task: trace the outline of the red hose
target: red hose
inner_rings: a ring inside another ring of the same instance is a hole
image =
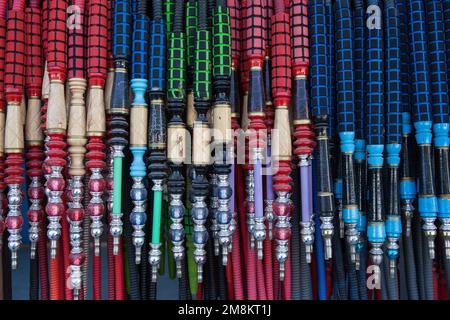
[[[112,235],[108,234],[107,252],[108,268],[108,300],[115,300],[115,289],[116,291],[115,284],[115,261],[113,253],[113,242]]]
[[[283,300],[291,300],[292,298],[291,293],[292,295],[291,287],[292,283],[291,262],[291,245],[289,245],[289,248],[288,257],[285,263],[285,274],[283,284]]]
[[[64,295],[63,291],[64,285],[64,279],[61,274],[62,268],[62,258],[61,256],[62,252],[60,243],[58,241],[58,245],[56,255],[54,259],[50,259],[50,300],[64,300]]]
[[[226,266],[226,272],[227,290],[227,294],[228,300],[234,300],[234,293],[233,278],[232,261],[232,257],[228,257],[228,262]]]
[[[197,288],[197,300],[199,301],[203,300],[203,285],[202,283],[198,283]]]
[[[330,260],[326,262],[326,278],[327,296],[327,300],[330,300],[332,292],[332,261],[330,258]]]
[[[273,282],[274,294],[274,298],[275,300],[279,300],[280,296],[279,297],[280,289],[280,284],[279,269],[279,265],[278,260],[277,260],[275,255],[272,256],[273,262]],[[276,248],[275,240],[272,244],[272,252],[275,252],[275,246]]]
[[[440,300],[448,300],[448,295],[447,286],[448,284],[446,283],[445,272],[444,268],[441,267],[439,270],[439,294]]]
[[[38,256],[39,270],[40,282],[41,300],[49,300],[49,285],[48,270],[47,249],[46,245],[47,243],[45,231],[45,217],[41,216],[40,223],[41,227],[39,233],[39,237],[37,245]]]
[[[245,204],[245,193],[243,171],[241,165],[236,165],[235,169],[236,177],[236,183],[235,188],[238,217],[239,226],[241,226],[239,229],[242,241],[240,245],[242,245],[243,251],[243,258],[241,263],[240,268],[246,270],[246,265],[250,262],[247,260],[248,254],[248,236],[246,228]],[[249,299],[247,287],[248,287],[247,279],[245,276],[243,283],[246,289],[245,292],[245,299]]]
[[[70,280],[70,270],[69,272],[70,264],[69,255],[70,255],[69,232],[69,228],[67,219],[66,212],[64,212],[61,218],[61,227],[62,225],[61,234],[61,240],[63,255],[62,259],[63,261],[64,271],[63,276],[64,274],[64,284],[68,283]],[[65,300],[73,300],[73,292],[68,285],[64,285],[65,296]]]
[[[94,253],[93,258],[93,299],[96,300],[101,300],[101,257],[100,255],[96,256]]]
[[[240,247],[239,236],[239,224],[236,224],[236,229],[232,241],[233,250],[232,251],[232,266],[233,278],[234,296],[235,300],[244,300],[244,291],[242,279],[242,263]]]
[[[267,296],[266,292],[264,275],[263,262],[262,260],[257,259],[256,268],[257,286],[258,300],[267,300]]]
[[[264,254],[264,273],[265,283],[267,298],[269,300],[274,300],[273,274],[273,267],[272,262],[273,258],[272,253],[271,242],[268,237],[267,235],[265,240],[263,244]],[[266,223],[266,227],[267,229],[267,225]]]
[[[433,282],[434,296],[434,300],[438,300],[440,299],[439,292],[439,285],[437,277],[436,263],[433,263],[433,269],[432,267],[433,273]]]
[[[119,241],[119,249],[118,253],[114,258],[115,283],[116,288],[115,297],[116,300],[125,300],[125,287],[124,280],[123,261],[123,257],[122,238],[120,238]]]

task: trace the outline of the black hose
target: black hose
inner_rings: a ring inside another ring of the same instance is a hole
[[[333,299],[338,300],[348,300],[345,279],[345,271],[343,263],[343,258],[342,245],[339,233],[339,218],[335,215],[334,224],[334,229],[335,231],[332,238],[333,254],[333,264],[332,269],[334,277],[333,278]]]
[[[123,232],[124,234],[124,243],[126,247],[126,257],[128,266],[129,280],[129,286],[130,290],[129,295],[130,300],[140,300],[140,294],[138,272],[137,266],[135,263],[135,254],[134,247],[132,241],[132,234],[133,230],[130,221],[129,217],[131,212],[131,198],[124,192],[122,195],[122,199],[124,214],[124,228]],[[130,176],[129,171],[124,170],[123,175],[123,190],[130,190],[132,185],[132,180]],[[124,168],[129,168],[131,164],[131,154],[128,148],[125,148]]]
[[[425,292],[425,300],[434,300],[434,283],[433,279],[434,275],[433,268],[433,261],[430,257],[429,252],[428,242],[424,233],[421,231],[422,239],[422,245],[423,251],[422,249],[423,261],[423,277]]]
[[[154,21],[158,21],[162,19],[163,15],[162,10],[162,4],[161,0],[152,0],[152,17]]]
[[[173,31],[174,33],[178,33],[182,32],[183,28],[184,8],[184,0],[176,0],[175,7],[174,20]]]
[[[387,288],[389,299],[390,300],[399,300],[398,275],[398,270],[397,268],[393,269],[393,270],[392,274],[389,268],[389,260],[385,265],[385,274],[387,282]]]
[[[3,252],[3,275],[4,295],[4,299],[7,300],[12,300],[12,281],[11,276],[12,278],[11,271],[11,255],[10,250],[6,249],[2,250]],[[8,233],[4,231],[3,236],[3,243],[5,244],[7,243]]]
[[[408,299],[411,300],[419,300],[420,296],[419,295],[419,291],[417,279],[416,264],[414,253],[413,238],[412,240],[411,234],[408,238],[405,233],[403,237],[404,249],[405,263],[406,279],[407,283]]]
[[[220,254],[218,257],[214,257],[217,272],[218,288],[218,296],[217,296],[219,300],[227,300],[227,288],[226,275],[226,271],[224,266],[222,262]]]
[[[207,1],[205,0],[198,0],[198,29],[202,30],[206,30],[207,28]]]
[[[291,250],[291,296],[292,300],[300,300],[302,295],[301,292],[301,282],[300,271],[303,270],[303,265],[301,267],[300,262],[300,241],[299,218],[301,214],[301,205],[294,205],[294,213],[292,217],[292,221]],[[291,198],[294,204],[300,204],[300,191],[299,170],[297,166],[296,167],[292,174],[294,189]]]
[[[379,267],[380,267],[380,286],[381,300],[389,300],[387,285],[386,273],[388,268],[387,264],[386,266],[387,258],[386,254],[383,255],[383,260]],[[384,250],[383,250],[384,252],[386,251]]]
[[[306,262],[306,248],[303,242],[299,243],[300,267],[300,300],[313,300],[312,282],[311,275],[310,265]]]
[[[36,255],[34,259],[30,259],[30,281],[29,294],[30,300],[38,300],[39,298],[39,271],[38,256]]]
[[[359,296],[360,300],[368,300],[367,285],[367,261],[368,257],[367,250],[367,245],[368,245],[366,237],[364,237],[364,241],[363,246],[360,253],[360,264],[359,269],[357,272],[359,288]]]
[[[149,282],[152,280],[148,277],[151,272],[151,268],[149,266],[148,255],[151,230],[151,224],[148,218],[144,227],[145,233],[145,240],[141,250],[140,276],[140,292],[142,300],[149,300]],[[150,199],[152,199],[153,192],[150,192]],[[148,202],[151,203],[153,202]]]
[[[422,231],[421,227],[420,218],[414,216],[412,223],[412,231],[415,236],[413,237],[414,251],[414,255],[416,264],[416,268],[417,280],[419,292],[419,299],[424,300],[426,296],[425,293],[424,281],[423,272],[423,254]]]
[[[399,299],[402,300],[408,300],[408,295],[409,297],[408,291],[407,280],[406,269],[406,265],[405,267],[406,262],[404,246],[403,241],[403,237],[401,237],[399,243],[399,253],[400,251],[399,260],[399,271],[398,275],[399,281]]]
[[[348,291],[349,299],[352,300],[359,300],[359,285],[355,267],[354,263],[352,263],[351,259],[350,254],[345,254],[347,262],[347,271]],[[347,248],[347,252],[349,252],[349,248]]]

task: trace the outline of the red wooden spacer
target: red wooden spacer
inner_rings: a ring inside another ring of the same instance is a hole
[[[294,128],[294,134],[295,140],[293,144],[295,148],[294,150],[294,154],[299,155],[311,155],[313,152],[316,145],[315,139],[315,135],[311,124],[297,124]]]
[[[24,182],[25,178],[22,176],[25,170],[23,168],[24,161],[23,156],[21,153],[9,153],[7,156],[5,163],[7,167],[5,170],[6,176],[5,180],[4,180],[8,185],[13,184],[20,184]]]
[[[105,164],[104,160],[106,155],[104,151],[106,147],[103,141],[102,137],[96,136],[91,136],[87,145],[86,146],[87,151],[86,157],[88,160],[86,163],[86,167],[91,170],[95,168],[104,168]]]
[[[276,172],[273,178],[273,190],[283,192],[281,191],[288,192],[292,191],[292,179],[290,176],[291,171],[292,173],[292,169],[290,165],[291,160],[279,160],[275,165],[274,170],[276,170]]]

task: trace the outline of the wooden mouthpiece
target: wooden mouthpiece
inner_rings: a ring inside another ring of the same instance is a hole
[[[50,82],[48,102],[47,116],[46,127],[48,132],[65,132],[67,128],[67,113],[65,101],[65,90],[64,83],[60,80],[54,80]]]
[[[130,113],[130,144],[134,146],[147,146],[147,142],[148,116],[148,108],[145,106],[132,106]]]
[[[25,139],[28,145],[43,145],[43,135],[41,127],[41,115],[40,111],[41,107],[41,101],[39,97],[28,97],[28,104],[26,112]]]
[[[5,132],[5,153],[15,153],[22,152],[24,148],[24,138],[22,117],[21,104],[16,102],[9,102],[7,108],[7,112]]]
[[[103,96],[103,89],[98,86],[91,86],[89,90],[89,96],[87,118],[87,136],[103,136],[105,132],[105,120],[106,122],[105,113],[105,108]]]

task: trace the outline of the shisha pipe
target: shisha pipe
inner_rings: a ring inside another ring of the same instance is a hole
[[[356,263],[356,247],[358,240],[356,225],[359,219],[359,210],[356,197],[355,188],[355,177],[353,156],[355,151],[355,121],[354,88],[353,36],[352,19],[352,14],[350,0],[337,0],[336,5],[335,17],[336,25],[336,64],[337,96],[338,128],[340,140],[340,150],[342,155],[343,167],[343,210],[342,214],[345,230],[346,241],[349,249],[350,259],[352,263]]]
[[[183,174],[183,165],[186,161],[187,145],[186,128],[183,119],[186,103],[186,84],[185,80],[186,64],[186,37],[183,27],[184,7],[184,1],[177,0],[175,4],[176,8],[172,32],[169,33],[168,54],[168,73],[167,104],[170,115],[167,131],[168,140],[167,149],[167,155],[169,166],[171,170],[167,184],[170,197],[169,214],[172,222],[170,226],[170,238],[173,244],[172,251],[176,266],[177,274],[178,279],[182,277],[182,264],[185,258],[184,240],[185,238],[183,220],[185,215],[186,209],[183,203],[183,196],[185,188],[185,182]]]
[[[0,261],[3,265],[3,239],[5,228],[5,218],[6,207],[5,205],[7,201],[5,194],[6,184],[4,180],[5,176],[4,142],[5,128],[5,109],[6,105],[5,94],[5,64],[6,42],[6,36],[7,26],[6,13],[7,11],[6,0],[2,0],[0,3],[0,255],[1,253]],[[0,273],[0,277],[3,277],[6,272],[2,270]]]
[[[70,241],[72,245],[70,255],[70,283],[73,290],[73,299],[77,301],[80,297],[80,291],[82,288],[82,265],[84,264],[86,255],[83,251],[82,243],[83,233],[82,225],[85,214],[84,206],[82,202],[84,194],[84,188],[83,181],[86,171],[84,167],[84,156],[86,152],[86,109],[84,97],[87,84],[85,72],[86,61],[85,34],[86,29],[84,24],[85,14],[85,0],[74,0],[72,5],[77,6],[77,11],[75,19],[76,27],[69,28],[68,43],[68,84],[71,91],[68,128],[68,149],[70,160],[68,173],[70,177],[69,183],[68,204],[68,208],[67,213],[70,224]]]
[[[87,161],[86,166],[91,172],[88,186],[91,197],[87,210],[91,220],[90,231],[94,241],[94,253],[93,264],[94,274],[93,279],[94,299],[99,300],[101,295],[100,293],[101,283],[100,238],[103,231],[103,226],[101,220],[105,211],[105,208],[102,197],[106,183],[101,172],[105,166],[105,145],[103,141],[103,137],[105,133],[105,112],[103,88],[105,84],[107,69],[107,40],[108,10],[106,1],[102,0],[90,0],[89,5],[88,33],[87,44],[87,54],[88,60],[87,67],[87,71],[89,87],[89,96],[87,114],[87,131],[88,143],[86,147],[88,151],[86,155]]]
[[[251,242],[256,241],[258,259],[262,261],[263,255],[263,245],[266,235],[264,219],[263,184],[262,177],[263,179],[262,163],[265,155],[266,139],[266,130],[264,109],[265,107],[265,99],[263,77],[263,70],[265,51],[265,44],[263,19],[264,11],[263,2],[260,0],[247,1],[245,28],[242,35],[244,39],[244,43],[246,54],[248,60],[249,76],[248,103],[247,101],[249,124],[248,129],[250,133],[249,136],[249,161],[247,173],[247,181],[253,181],[252,188],[249,188],[253,195],[252,210],[249,210],[248,220],[252,222],[248,224]]]
[[[291,25],[291,40],[294,86],[293,102],[294,108],[294,135],[295,139],[294,146],[294,153],[298,156],[299,160],[301,188],[301,209],[302,215],[300,223],[302,227],[301,234],[302,241],[305,245],[306,255],[306,259],[310,264],[314,241],[314,231],[312,193],[312,154],[316,144],[310,114],[307,80],[309,68],[308,9],[306,0],[292,0],[290,11]]]
[[[273,180],[273,188],[276,194],[276,199],[273,206],[275,220],[274,233],[276,244],[276,257],[279,264],[279,271],[280,281],[283,281],[285,276],[285,265],[288,259],[289,249],[289,242],[291,233],[290,222],[290,218],[292,205],[290,198],[290,193],[292,189],[292,179],[289,175],[291,171],[291,158],[292,154],[291,147],[291,141],[289,119],[289,106],[291,95],[291,44],[289,22],[289,14],[285,12],[285,8],[283,0],[274,0],[275,14],[271,19],[272,25],[271,31],[272,47],[271,55],[272,59],[272,95],[274,99],[275,115],[273,142],[273,153],[274,167],[276,171]]]
[[[430,74],[430,82],[431,104],[433,115],[433,123],[436,169],[438,204],[438,211],[437,215],[440,221],[439,230],[444,241],[445,255],[445,259],[450,259],[450,184],[449,151],[450,141],[448,136],[450,127],[449,110],[448,85],[447,80],[447,69],[445,52],[443,7],[441,1],[431,0],[426,2],[428,50],[428,63]]]
[[[28,189],[28,193],[31,204],[27,214],[30,224],[29,234],[30,242],[30,258],[35,260],[36,254],[36,247],[40,232],[41,226],[39,224],[43,217],[43,208],[42,203],[44,199],[42,161],[44,157],[43,148],[43,136],[40,123],[41,91],[43,72],[43,59],[41,43],[41,31],[42,23],[41,10],[39,1],[31,1],[26,11],[26,28],[27,40],[26,59],[27,63],[26,74],[26,86],[28,99],[27,108],[25,138],[28,148],[26,156],[28,160],[26,164],[27,168],[27,175],[32,179]]]
[[[65,208],[62,197],[65,187],[65,181],[62,174],[66,165],[65,139],[67,126],[67,112],[65,102],[65,97],[64,82],[66,77],[67,63],[67,48],[66,17],[67,1],[62,1],[50,0],[48,7],[48,29],[47,35],[48,39],[47,52],[47,67],[50,83],[47,112],[46,110],[46,135],[47,159],[43,162],[48,172],[47,186],[48,192],[48,202],[46,207],[46,211],[49,222],[47,230],[47,236],[50,241],[51,255],[51,259],[55,259],[57,252],[57,246],[61,233],[61,227],[60,220]]]
[[[129,110],[128,68],[131,57],[131,45],[132,37],[131,32],[132,20],[130,0],[114,0],[114,16],[113,45],[114,67],[115,66],[113,87],[111,101],[111,117],[110,144],[112,149],[113,173],[114,184],[113,189],[113,202],[112,215],[110,223],[110,233],[113,237],[113,254],[117,255],[119,248],[119,243],[123,224],[121,220],[122,215],[122,165],[124,156],[123,150],[128,143],[127,139],[128,135],[128,122],[127,117]]]
[[[419,0],[409,0],[409,37],[411,45],[412,84],[413,90],[412,100],[413,104],[413,119],[416,132],[415,136],[419,151],[419,163],[421,170],[419,181],[419,191],[418,210],[423,222],[422,228],[427,240],[430,258],[434,259],[435,254],[434,245],[436,230],[435,222],[438,210],[438,201],[435,192],[434,175],[431,157],[432,147],[432,112],[430,109],[430,88],[428,78],[427,51],[426,34],[425,15],[423,1]],[[439,139],[434,142],[438,143],[437,148],[443,139]]]
[[[367,48],[367,78],[366,85],[367,145],[366,149],[368,154],[368,180],[369,190],[368,223],[367,232],[368,240],[371,246],[370,252],[372,264],[380,265],[383,257],[383,252],[382,247],[386,237],[386,233],[384,219],[384,208],[382,176],[384,143],[385,139],[384,134],[384,104],[383,97],[384,93],[383,38],[383,30],[378,25],[372,25],[367,30],[366,44]],[[380,1],[376,0],[370,0],[367,5],[382,11]],[[368,9],[366,17],[369,17],[374,13]],[[381,17],[377,15],[373,22],[381,21]]]
[[[354,74],[355,80],[354,84],[355,88],[355,150],[354,154],[355,166],[355,190],[359,212],[359,216],[357,225],[358,237],[357,251],[355,268],[359,270],[361,252],[364,250],[365,243],[366,223],[366,195],[365,191],[366,173],[366,160],[364,127],[365,121],[364,116],[365,100],[365,62],[365,39],[364,37],[366,28],[365,19],[365,10],[362,0],[353,0],[354,38]]]
[[[206,0],[199,0],[198,5],[198,27],[196,35],[194,81],[194,106],[197,114],[193,126],[193,146],[192,155],[193,170],[195,170],[195,176],[192,182],[192,186],[190,198],[192,205],[192,218],[194,225],[193,236],[195,248],[194,253],[194,259],[197,266],[197,277],[198,283],[203,283],[203,266],[206,260],[206,253],[205,246],[208,239],[208,233],[205,225],[208,214],[208,209],[205,201],[209,190],[209,185],[206,176],[206,168],[210,161],[209,142],[210,144],[210,133],[208,123],[207,114],[210,104],[211,81],[210,62],[210,31],[208,30],[207,19]]]
[[[324,254],[326,261],[332,258],[332,238],[334,230],[333,222],[334,210],[335,210],[334,197],[332,190],[331,179],[328,129],[330,106],[329,93],[326,89],[328,85],[328,78],[326,70],[327,66],[326,15],[325,0],[315,0],[310,2],[309,17],[311,49],[311,102],[318,147],[318,167],[319,179],[317,188],[318,192],[318,206],[321,223],[321,228],[324,245]]]
[[[212,110],[213,125],[215,130],[214,135],[215,155],[214,172],[217,178],[217,184],[216,189],[218,200],[218,207],[216,211],[216,219],[219,229],[218,236],[219,244],[222,249],[222,264],[227,265],[228,257],[228,253],[231,252],[232,236],[231,223],[233,216],[233,212],[230,208],[230,199],[233,195],[230,183],[231,166],[230,161],[231,156],[230,154],[232,141],[230,87],[231,83],[231,41],[230,18],[229,12],[225,0],[217,0],[213,10],[212,55],[213,90],[215,95]]]
[[[146,14],[146,1],[139,0],[137,4],[137,10],[134,21],[132,45],[132,75],[131,86],[134,96],[130,117],[130,149],[133,155],[133,161],[130,168],[130,174],[133,180],[133,184],[130,192],[130,196],[133,202],[134,207],[130,215],[130,220],[134,230],[133,235],[133,242],[135,249],[135,258],[136,264],[140,264],[141,260],[141,252],[145,239],[145,234],[144,229],[146,221],[146,209],[147,191],[144,185],[144,179],[147,172],[144,159],[144,155],[147,149],[147,144],[148,106],[145,99],[145,96],[148,84],[147,78],[148,72],[148,60],[149,20]]]
[[[149,93],[150,105],[150,111],[148,131],[148,148],[150,152],[148,159],[148,166],[149,172],[148,177],[153,181],[153,209],[151,249],[149,255],[149,261],[152,268],[152,282],[157,282],[157,275],[161,260],[161,243],[160,239],[162,196],[164,183],[167,173],[166,156],[165,152],[166,144],[165,94],[165,57],[166,53],[165,38],[165,26],[162,11],[162,5],[161,0],[152,1],[153,13],[151,24],[150,59]]]
[[[14,271],[17,267],[18,261],[17,253],[20,247],[21,239],[20,231],[23,224],[23,219],[21,213],[21,207],[23,200],[21,185],[24,181],[22,174],[24,171],[22,167],[24,162],[23,155],[24,144],[21,100],[24,93],[25,59],[25,44],[26,40],[25,29],[25,4],[23,0],[15,0],[11,9],[8,13],[6,40],[5,69],[5,96],[7,103],[7,114],[5,132],[5,150],[7,157],[5,162],[7,167],[5,171],[6,175],[5,181],[9,189],[7,197],[9,210],[5,223],[10,235],[8,238],[8,246],[11,252],[11,267]]]
[[[401,69],[399,37],[399,21],[396,4],[394,0],[385,1],[385,13],[386,39],[385,44],[386,56],[390,58],[385,60],[386,73],[386,146],[387,156],[386,161],[388,168],[389,191],[386,212],[386,232],[388,243],[386,247],[389,263],[390,275],[394,276],[397,269],[397,260],[399,257],[399,242],[402,230],[399,197],[399,174],[400,156],[402,144],[401,93]]]

